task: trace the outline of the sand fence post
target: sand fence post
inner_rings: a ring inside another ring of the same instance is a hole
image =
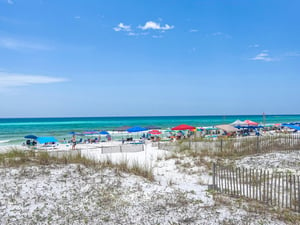
[[[216,183],[216,163],[213,163],[213,185],[212,189],[215,190],[217,190]]]

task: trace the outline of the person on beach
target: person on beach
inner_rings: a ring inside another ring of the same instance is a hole
[[[74,134],[71,141],[72,143],[72,150],[75,150],[76,144],[76,138]]]

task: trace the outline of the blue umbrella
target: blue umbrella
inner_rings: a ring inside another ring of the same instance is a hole
[[[53,143],[58,142],[56,141],[58,140],[53,137],[38,137],[37,140],[40,144],[49,143],[55,142]]]
[[[38,137],[34,135],[28,135],[23,138],[30,139],[37,139]]]
[[[129,132],[137,132],[146,131],[147,129],[142,127],[136,126],[134,127],[132,127],[126,130]]]
[[[74,135],[84,135],[82,133],[76,132],[69,132],[69,134]]]
[[[103,130],[98,133],[104,135],[109,135],[109,132],[108,132],[104,130]]]

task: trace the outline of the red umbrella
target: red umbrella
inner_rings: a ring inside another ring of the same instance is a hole
[[[150,134],[157,135],[161,134],[161,132],[157,130],[152,130],[148,132]]]
[[[193,130],[197,128],[189,125],[183,124],[172,128],[171,130]]]
[[[254,126],[258,125],[258,123],[250,120],[244,120],[246,121],[243,121],[249,125],[254,125]]]

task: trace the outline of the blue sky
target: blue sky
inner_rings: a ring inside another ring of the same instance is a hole
[[[119,116],[192,115],[263,114],[300,114],[299,93],[300,73],[300,16],[299,12],[300,0],[191,0],[187,1],[177,0],[126,0],[64,0],[0,0],[0,117]]]

